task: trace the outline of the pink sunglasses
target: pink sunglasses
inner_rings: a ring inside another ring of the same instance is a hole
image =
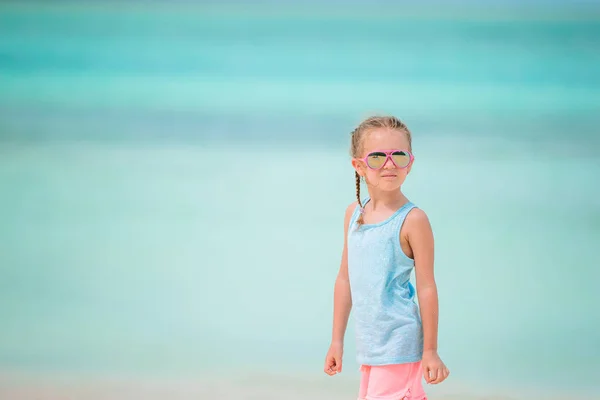
[[[414,157],[410,151],[404,150],[392,150],[388,151],[376,151],[369,153],[363,160],[370,169],[377,170],[382,168],[386,163],[388,159],[398,168],[406,168],[414,159]]]

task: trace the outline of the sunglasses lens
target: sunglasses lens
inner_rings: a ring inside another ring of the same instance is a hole
[[[397,151],[392,154],[392,158],[394,162],[399,168],[403,168],[407,166],[410,162],[410,157],[409,153],[402,151]]]
[[[373,152],[375,153],[370,153],[367,157],[367,163],[370,168],[377,169],[381,168],[384,164],[386,160],[386,154],[382,152]]]

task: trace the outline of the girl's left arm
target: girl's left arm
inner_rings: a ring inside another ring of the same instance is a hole
[[[423,328],[423,358],[422,362],[424,378],[429,383],[436,384],[445,380],[449,373],[446,367],[439,357],[437,350],[438,332],[438,313],[439,309],[437,287],[434,275],[434,239],[432,229],[428,217],[423,210],[416,208],[409,213],[405,222],[407,226],[407,240],[411,248],[415,265],[416,286]]]

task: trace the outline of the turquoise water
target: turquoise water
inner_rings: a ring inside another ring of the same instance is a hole
[[[597,127],[600,120],[600,22],[593,14],[580,15],[460,14],[449,18],[424,10],[403,16],[397,9],[385,16],[348,9],[342,15],[241,9],[126,7],[119,12],[93,6],[25,7],[0,6],[0,369],[7,372],[193,375],[208,371],[286,373],[319,378],[330,333],[332,290],[341,252],[343,212],[354,196],[353,175],[347,154],[348,134],[360,119],[372,112],[391,112],[406,120],[413,133],[416,162],[404,192],[430,215],[436,239],[436,271],[441,303],[439,351],[453,373],[447,384],[490,390],[519,387],[541,393],[582,388],[592,393],[600,359],[599,325],[596,311],[600,232],[600,140]],[[346,348],[346,374],[356,376],[351,327]]]

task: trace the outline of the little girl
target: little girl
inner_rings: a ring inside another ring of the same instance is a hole
[[[325,372],[331,376],[342,371],[343,341],[351,308],[354,313],[355,322],[357,357],[361,372],[359,400],[426,400],[421,377],[428,383],[436,384],[445,380],[450,373],[437,354],[438,298],[433,268],[434,256],[434,240],[428,217],[402,194],[401,187],[415,160],[411,150],[411,133],[399,119],[391,117],[372,117],[362,122],[352,133],[351,151],[352,165],[355,170],[357,200],[348,207],[345,214],[345,239],[340,269],[335,284],[332,342],[325,360]],[[369,196],[361,201],[360,190],[361,177],[365,181]],[[419,307],[414,300],[415,289],[409,280],[414,267]]]

